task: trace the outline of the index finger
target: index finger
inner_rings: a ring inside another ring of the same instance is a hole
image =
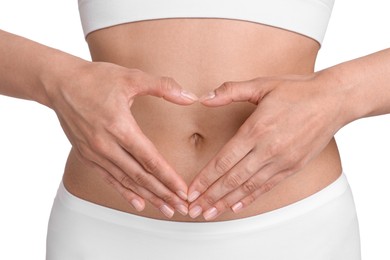
[[[128,116],[126,127],[121,127],[122,130],[117,130],[114,134],[118,141],[119,145],[123,147],[146,171],[154,176],[169,189],[177,194],[182,199],[186,201],[187,199],[187,185],[181,176],[177,174],[175,170],[169,165],[153,144],[143,133],[132,116]],[[112,128],[111,131],[115,131]]]
[[[142,80],[137,84],[138,86],[137,91],[137,95],[149,95],[153,96],[160,97],[170,102],[180,105],[190,105],[197,101],[198,97],[193,93],[183,89],[173,78],[169,77],[155,77],[147,75],[143,75],[145,76],[141,78]]]
[[[251,151],[253,147],[247,143],[248,138],[242,138],[239,130],[236,135],[227,143],[224,146],[217,154],[201,171],[195,178],[191,184],[188,189],[188,201],[193,202],[203,193],[215,182],[224,175],[231,169],[240,161]]]

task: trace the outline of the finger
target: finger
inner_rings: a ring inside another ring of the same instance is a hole
[[[135,193],[134,191],[124,187],[118,180],[124,180],[126,175],[126,174],[113,164],[104,157],[99,156],[98,154],[91,150],[90,146],[81,143],[77,145],[73,144],[72,151],[76,156],[76,158],[95,170],[99,174],[101,175],[104,181],[110,185],[129,203],[138,211],[142,211],[145,207],[144,197],[153,202],[152,204],[158,208],[165,209],[164,205],[165,203],[159,199],[155,194],[143,192],[144,198]],[[64,124],[63,127],[66,133],[69,130],[66,124]],[[96,151],[103,149],[99,152],[104,152],[104,148],[100,147],[96,147]],[[168,209],[164,211],[168,217],[171,215]],[[115,175],[117,179],[114,178]]]
[[[139,212],[145,209],[145,203],[144,199],[137,195],[136,193],[121,185],[121,183],[115,179],[112,175],[108,173],[105,169],[101,168],[100,172],[104,180],[110,185],[128,202]]]
[[[263,163],[260,161],[255,152],[251,151],[237,164],[228,172],[211,185],[201,196],[190,205],[190,215],[194,216],[195,215],[192,209],[198,206],[202,207],[202,211],[213,207],[216,202],[220,200],[226,195],[237,189],[241,185],[255,174],[263,167]]]
[[[146,75],[141,79],[142,81],[138,84],[140,85],[138,95],[150,95],[163,98],[168,101],[181,105],[189,105],[194,103],[199,98],[193,93],[183,89],[175,80],[169,77],[154,77]]]
[[[162,200],[155,195],[149,191],[143,188],[138,186],[130,179],[126,180],[126,188],[122,184],[109,174],[106,175],[106,181],[110,184],[120,193],[122,197],[131,202],[134,207],[139,207],[143,209],[145,206],[145,204],[141,205],[137,205],[137,201],[135,204],[131,199],[131,195],[135,193],[131,190],[136,190],[155,207],[161,211],[166,217],[171,218],[174,214],[174,210]]]
[[[247,143],[248,139],[241,139],[238,131],[238,135],[234,136],[221,150],[202,170],[195,178],[191,184],[188,189],[188,195],[189,193],[188,201],[193,202],[203,193],[216,181],[222,176],[232,169],[235,165],[251,151],[252,147],[251,145]],[[199,211],[199,207],[197,207],[197,211]]]
[[[141,187],[137,187],[137,185],[131,180],[127,180],[126,183],[127,187],[125,187],[111,175],[103,169],[106,173],[104,177],[107,182],[114,187],[116,191],[118,191],[123,198],[128,201],[139,211],[143,210],[145,206],[144,201],[142,204],[132,199],[134,193],[131,189],[136,190],[146,199],[154,206],[160,210],[166,217],[171,218],[174,214],[174,210],[167,204],[152,193],[145,189]]]
[[[106,164],[105,166],[113,176],[124,187],[134,191],[145,199],[149,201],[161,211],[170,218],[173,213],[173,208],[183,215],[187,215],[188,209],[187,203],[181,199],[174,193],[164,185],[154,176],[145,171],[144,168],[125,151],[120,147],[110,149],[115,156],[109,157],[106,158],[112,160],[113,164]]]
[[[249,194],[246,192],[244,192],[239,188],[234,191],[220,200],[212,207],[205,211],[203,215],[205,220],[209,221],[216,218],[225,212],[231,210],[236,213],[241,211],[252,203],[261,195],[269,191],[279,183],[286,178],[284,174],[276,174],[264,182],[260,181],[254,177],[248,180],[248,185],[251,185],[251,187],[255,187],[253,192]]]
[[[275,175],[263,184],[257,189],[252,193],[243,198],[239,201],[235,203],[231,207],[232,210],[236,213],[240,212],[251,204],[258,198],[265,193],[268,192],[281,182],[285,180],[289,175],[290,177],[290,173],[288,171],[286,172],[281,172]],[[232,193],[232,197],[238,197],[237,195],[233,194]],[[233,199],[230,200],[233,201]]]
[[[144,168],[145,172],[149,173],[154,176],[169,189],[177,194],[183,201],[187,201],[187,185],[182,177],[176,173],[176,172],[166,161],[158,151],[150,140],[144,135],[133,117],[129,116],[128,118],[124,119],[116,125],[107,129],[117,140],[117,141],[122,148],[127,151],[126,155],[121,155],[123,156],[121,160],[115,158],[111,156],[112,160],[115,160],[115,164],[120,165],[126,169],[131,170],[126,162],[128,160],[129,154]]]
[[[269,181],[275,173],[275,169],[274,164],[267,164],[254,175],[245,181],[235,189],[216,202],[211,206],[204,211],[203,215],[206,220],[212,220],[226,211],[231,209],[239,200],[244,198],[259,189],[262,189],[262,185],[263,185]]]
[[[144,199],[134,192],[130,190],[125,188],[105,169],[108,168],[112,170],[115,166],[111,165],[107,166],[107,163],[103,163],[102,160],[97,160],[95,156],[95,161],[99,161],[99,163],[92,161],[89,159],[85,158],[85,156],[81,154],[79,150],[73,147],[71,151],[75,153],[77,159],[81,161],[85,164],[92,168],[99,174],[100,174],[105,182],[114,187],[115,192],[116,191],[129,203],[138,211],[142,211],[145,207],[145,203]],[[114,171],[119,171],[116,167]],[[105,165],[105,168],[102,167],[102,165]]]
[[[257,79],[248,81],[234,82],[229,81],[224,83],[219,87],[215,90],[200,98],[199,101],[203,104],[207,106],[220,106],[229,104],[233,102],[242,102],[247,101],[256,104],[268,93],[269,85],[264,83],[260,84],[265,80]]]
[[[172,214],[173,215],[172,207],[185,216],[188,211],[187,203],[181,199],[152,175],[145,171],[143,167],[129,154],[121,147],[115,143],[101,148],[98,146],[94,151],[88,146],[81,146],[81,153],[84,158],[96,164],[107,171],[116,180],[125,188],[133,191],[147,200],[160,209],[164,214],[168,211],[168,216]],[[91,147],[96,147],[95,145]]]

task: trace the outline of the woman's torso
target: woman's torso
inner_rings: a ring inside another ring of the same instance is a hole
[[[184,88],[200,96],[213,90],[226,81],[241,81],[263,76],[269,76],[285,74],[305,74],[313,72],[314,64],[319,47],[316,41],[303,35],[269,26],[243,21],[223,19],[164,19],[123,24],[92,32],[87,38],[93,60],[111,62],[130,68],[136,68],[151,74],[172,77]],[[183,178],[189,184],[201,169],[232,136],[256,107],[246,103],[237,103],[218,108],[207,108],[197,103],[187,107],[176,105],[154,97],[140,97],[135,100],[131,110],[143,132],[147,135],[164,157]],[[239,218],[255,215],[284,206],[311,195],[334,181],[341,174],[341,166],[337,147],[333,139],[322,153],[299,172],[260,197],[257,201],[238,214],[230,212],[219,216],[215,221]],[[134,214],[161,219],[165,218],[159,211],[148,204],[143,212],[137,212],[91,168],[79,161],[71,151],[65,170],[64,183],[67,189],[76,196],[95,203]],[[204,221],[201,217],[196,219],[175,214],[172,221]]]

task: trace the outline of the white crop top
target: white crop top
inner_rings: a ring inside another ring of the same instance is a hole
[[[85,36],[93,31],[111,26],[130,22],[168,18],[220,18],[241,20],[264,24],[292,31],[312,38],[321,43],[324,37],[333,6],[335,0],[221,0],[109,0],[78,0],[80,16]]]

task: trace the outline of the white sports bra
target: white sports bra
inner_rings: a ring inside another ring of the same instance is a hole
[[[324,37],[333,6],[335,0],[242,0],[240,1],[234,0],[124,0],[78,0],[79,10],[85,37],[91,32],[100,29],[116,25],[130,22],[168,18],[220,18],[241,20],[264,24],[292,31],[312,38],[321,43]]]

